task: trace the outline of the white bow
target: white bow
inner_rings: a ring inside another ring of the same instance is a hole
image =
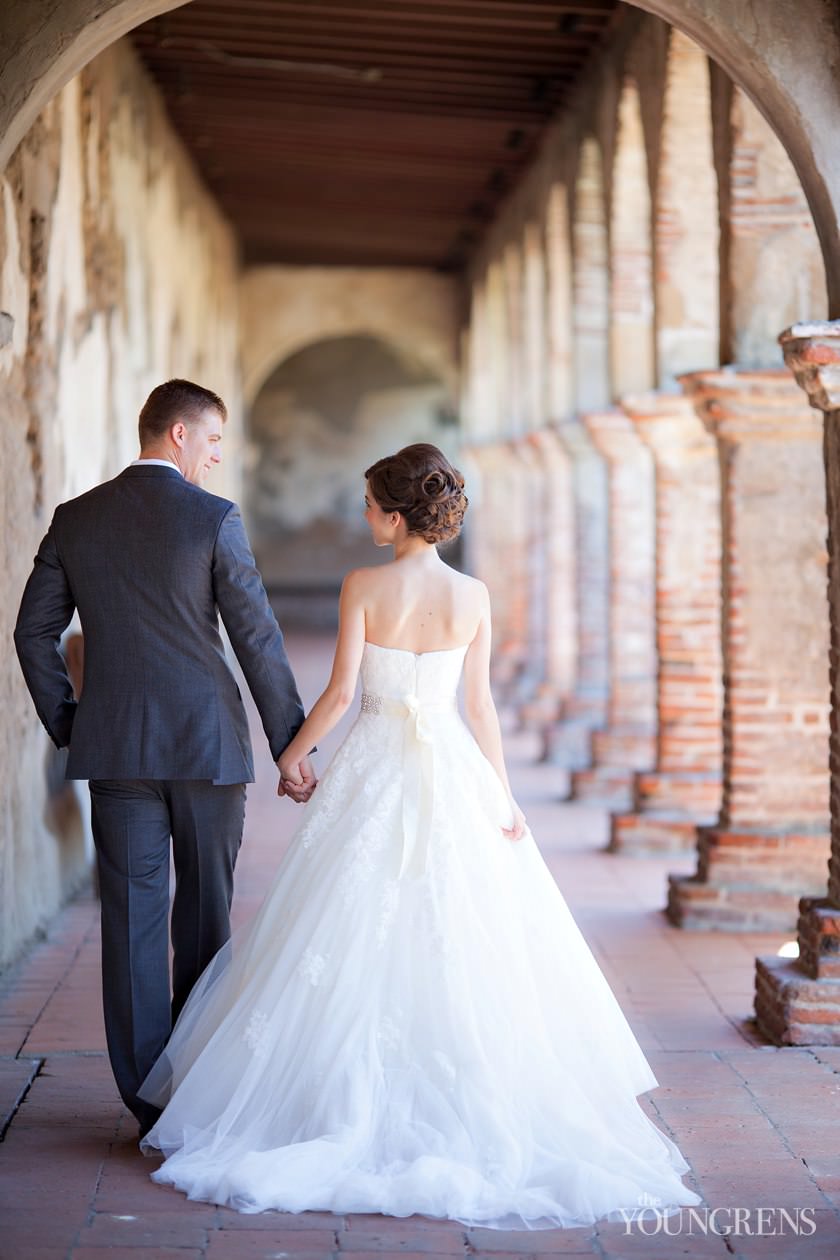
[[[402,855],[398,879],[409,873],[416,878],[424,874],[427,866],[434,794],[434,773],[435,759],[432,727],[428,721],[429,713],[453,711],[454,699],[437,699],[421,700],[415,693],[407,693],[400,700],[383,697],[376,697],[376,711],[387,715],[404,717],[403,738],[404,787],[403,798],[403,840]]]

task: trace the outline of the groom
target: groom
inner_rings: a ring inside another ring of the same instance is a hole
[[[258,710],[274,759],[278,759],[303,722],[303,710],[279,628],[269,605],[236,505],[200,488],[209,470],[220,461],[225,405],[216,394],[186,380],[171,380],[153,390],[139,415],[140,456],[116,478],[57,508],[24,591],[15,632],[16,649],[37,713],[57,747],[69,747],[66,777],[89,779],[101,901],[103,997],[109,1055],[121,1096],[146,1133],[160,1112],[136,1096],[196,979],[228,937],[234,867],[243,832],[246,783],[254,781],[252,750],[242,698],[224,655],[217,614],[221,616]],[[86,644],[83,690],[77,703],[58,647],[76,608]],[[310,761],[301,762],[302,785],[281,784],[280,793],[305,802],[316,785]],[[173,993],[170,999],[168,933],[170,837],[177,884],[172,909]]]

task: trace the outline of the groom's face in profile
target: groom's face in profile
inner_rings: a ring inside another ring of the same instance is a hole
[[[179,465],[186,479],[196,485],[202,485],[212,467],[221,462],[222,418],[218,411],[209,407],[202,414],[199,420],[189,424],[182,424],[176,427],[180,438]]]

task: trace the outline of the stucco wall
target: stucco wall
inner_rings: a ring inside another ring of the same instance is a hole
[[[10,643],[20,593],[55,504],[118,472],[136,453],[136,413],[151,387],[171,375],[194,377],[222,393],[233,412],[226,436],[226,465],[208,489],[238,495],[241,428],[237,362],[237,258],[234,238],[171,130],[157,94],[126,43],[118,43],[72,80],[38,118],[0,179],[0,309],[11,318],[0,317],[0,505],[5,586],[0,612],[0,779],[0,964],[14,954],[84,875],[90,864],[73,794],[62,791],[62,765],[35,716]]]
[[[249,443],[253,470],[249,478],[247,498],[251,534],[262,572],[274,594],[278,587],[289,593],[331,588],[334,620],[337,589],[347,570],[391,557],[373,546],[363,514],[364,470],[375,460],[413,441],[428,441],[442,446],[453,459],[457,457],[458,433],[446,388],[422,361],[377,338],[355,336],[323,340],[295,354],[279,366],[264,385],[249,413]]]
[[[418,268],[372,268],[296,266],[253,266],[244,272],[241,291],[243,392],[250,405],[273,370],[286,358],[314,342],[333,337],[368,335],[380,338],[412,354],[455,393],[458,373],[457,289],[453,277]]]

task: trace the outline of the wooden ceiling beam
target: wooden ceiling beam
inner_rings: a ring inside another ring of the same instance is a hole
[[[484,22],[495,21],[518,25],[525,16],[579,16],[585,18],[601,17],[608,20],[614,13],[616,0],[322,0],[250,0],[239,0],[235,12],[245,18],[250,14],[286,12],[309,16],[316,12],[328,10],[338,13],[364,12],[390,16],[395,23],[420,16],[441,21],[471,19]],[[229,0],[203,0],[202,10],[230,13]],[[190,9],[189,7],[164,15],[153,22],[189,20]]]
[[[367,265],[414,265],[449,270],[462,266],[529,162],[546,121],[560,108],[605,34],[615,26],[616,0],[237,0],[195,0],[140,27],[132,38],[164,95],[173,122],[240,237],[245,259]]]

